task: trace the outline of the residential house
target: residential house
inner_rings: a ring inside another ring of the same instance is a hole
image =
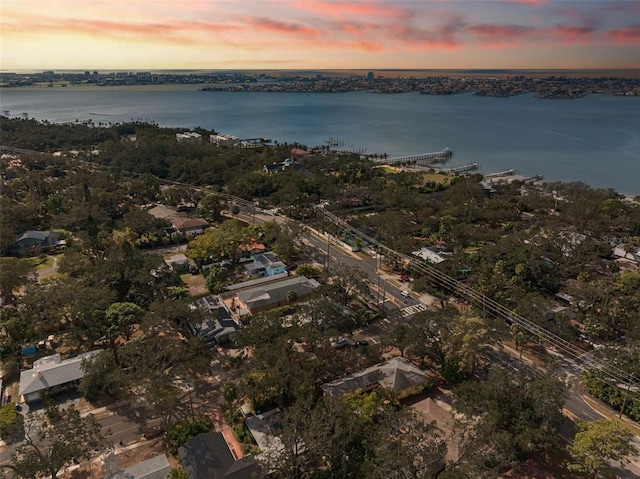
[[[208,222],[202,218],[197,218],[177,217],[171,220],[172,226],[174,230],[181,233],[185,235],[188,234],[203,234],[205,229],[208,225]]]
[[[239,326],[237,322],[235,322],[221,297],[217,295],[211,295],[200,298],[189,305],[189,308],[193,310],[199,309],[206,313],[204,317],[198,321],[191,319],[188,324],[191,333],[200,337],[207,345],[216,345],[232,341]]]
[[[305,298],[312,294],[319,285],[318,281],[301,276],[297,276],[262,284],[233,293],[226,293],[222,295],[228,305],[232,315],[240,321],[244,316],[279,307],[289,304],[287,297],[289,292],[294,291],[297,301]]]
[[[165,263],[171,267],[175,271],[180,272],[185,271],[188,267],[188,259],[185,254],[180,253],[171,256],[167,259],[165,259]]]
[[[237,136],[229,135],[218,134],[214,135],[210,135],[210,142],[215,144],[220,147],[232,147],[238,145],[240,141]]]
[[[277,256],[272,252],[268,252],[251,256],[253,262],[244,266],[249,276],[273,276],[287,271],[285,264],[277,259]]]
[[[70,389],[77,388],[84,374],[82,367],[82,362],[92,357],[100,352],[100,350],[96,350],[62,361],[60,354],[56,354],[34,361],[32,368],[21,372],[20,376],[19,395],[27,402],[39,400],[43,391],[54,393]]]
[[[275,162],[271,164],[264,165],[264,169],[265,173],[270,173],[268,174],[279,172],[277,171],[282,171],[290,167],[295,164],[291,158],[287,158],[281,162]]]
[[[38,231],[30,230],[24,232],[16,237],[13,241],[10,247],[10,251],[12,254],[24,256],[25,255],[35,255],[48,252],[65,244],[64,240],[60,240],[60,236],[57,232],[51,231]]]
[[[345,377],[323,384],[321,388],[325,394],[331,397],[336,397],[359,390],[368,391],[381,387],[387,389],[396,391],[402,397],[410,394],[416,388],[429,382],[430,377],[405,358],[397,357]]]
[[[291,151],[291,157],[296,161],[301,161],[310,158],[311,155],[310,152],[304,149],[300,148],[292,148]]]
[[[172,219],[180,217],[187,217],[187,214],[184,212],[179,212],[176,208],[162,204],[158,204],[147,210],[148,213],[158,219],[162,219],[171,221]]]
[[[186,132],[182,133],[176,133],[176,139],[179,143],[198,144],[202,143],[202,135],[196,132]]]
[[[236,458],[229,447],[222,433],[217,432],[213,433],[201,433],[191,439],[177,450],[188,479],[253,479],[258,468],[258,464],[253,456]]]
[[[202,234],[209,223],[204,218],[190,218],[184,211],[180,211],[176,208],[164,205],[157,205],[147,211],[149,214],[159,219],[168,220],[171,224],[171,228],[167,229],[167,234],[177,231],[183,234]]]
[[[269,456],[274,457],[280,456],[284,450],[284,446],[279,436],[281,428],[281,412],[279,408],[276,408],[261,414],[246,416],[245,423],[252,435],[261,452],[256,458],[259,460],[264,460],[269,458]]]
[[[411,252],[413,255],[418,257],[433,264],[438,264],[444,262],[446,259],[440,249],[424,247],[419,250]]]
[[[171,468],[166,454],[161,454],[110,475],[106,476],[106,479],[166,479],[170,472]]]

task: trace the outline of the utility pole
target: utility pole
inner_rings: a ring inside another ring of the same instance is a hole
[[[628,384],[626,389],[622,406],[620,410],[619,417],[621,420],[626,403],[627,399],[633,379],[633,374],[630,374]]]

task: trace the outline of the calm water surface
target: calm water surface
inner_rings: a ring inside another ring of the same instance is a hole
[[[167,88],[122,87],[118,88],[59,88],[5,89],[0,92],[1,109],[16,114],[24,112],[35,118],[58,122],[92,119],[96,124],[134,120],[151,120],[162,126],[191,128],[197,126],[244,138],[267,137],[279,142],[297,142],[308,146],[323,145],[328,138],[342,140],[345,148],[363,148],[368,153],[385,153],[396,156],[430,152],[450,147],[456,152],[448,167],[478,162],[484,174],[512,168],[527,176],[542,174],[546,181],[582,181],[595,187],[612,188],[624,194],[640,194],[640,97],[618,97],[592,95],[576,100],[541,100],[531,94],[508,98],[477,97],[471,94],[448,96],[431,96],[414,93],[385,95],[362,92],[328,94],[200,92],[195,86],[174,86]]]

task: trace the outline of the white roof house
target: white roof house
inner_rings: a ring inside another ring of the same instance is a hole
[[[432,249],[424,247],[419,250],[411,252],[413,255],[421,258],[424,260],[434,264],[438,264],[444,262],[446,258],[441,255],[441,254],[437,252]]]
[[[83,377],[84,373],[82,369],[82,364],[83,360],[88,359],[100,352],[100,350],[96,350],[90,352],[84,353],[76,357],[62,361],[59,353],[42,358],[34,362],[32,368],[21,372],[19,390],[19,395],[24,396],[24,400],[27,402],[39,399],[42,391],[78,381]]]

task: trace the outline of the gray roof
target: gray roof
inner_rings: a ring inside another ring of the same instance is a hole
[[[100,350],[95,350],[64,361],[60,361],[60,355],[58,354],[46,357],[34,362],[34,367],[21,372],[20,378],[19,395],[29,394],[74,381],[82,378],[84,374],[81,367],[83,359],[87,359],[100,352]]]
[[[29,230],[22,233],[15,238],[13,242],[16,243],[25,239],[30,239],[45,243],[54,245],[58,243],[59,239],[59,233],[52,231],[43,231]]]
[[[151,215],[159,219],[168,219],[170,220],[182,216],[186,216],[186,213],[178,212],[176,208],[169,206],[160,204],[162,205],[157,205],[146,211]]]
[[[378,386],[400,392],[419,385],[425,382],[429,377],[405,358],[397,357],[390,360],[380,363],[369,368],[342,378],[322,385],[321,388],[330,396],[335,397],[358,389],[367,390]]]
[[[250,309],[255,309],[278,303],[285,300],[286,296],[289,291],[295,291],[298,297],[300,298],[312,293],[319,285],[315,280],[309,279],[303,276],[296,276],[280,281],[275,281],[270,283],[262,284],[256,287],[241,291],[237,293],[238,298]]]
[[[28,238],[29,239],[35,239],[40,241],[44,241],[48,238],[49,232],[46,232],[30,230],[23,233],[17,237],[16,237],[15,241],[17,241]]]
[[[232,454],[221,432],[215,433],[201,433],[191,439],[178,449],[178,454],[189,479],[250,479],[256,467],[255,459],[251,456],[236,460]]]
[[[123,470],[109,476],[105,479],[166,479],[171,469],[166,454],[161,454]]]
[[[284,451],[284,446],[281,440],[278,436],[277,426],[272,422],[277,421],[281,412],[279,408],[277,408],[256,416],[247,417],[245,420],[246,425],[261,451],[263,455],[276,457]]]

